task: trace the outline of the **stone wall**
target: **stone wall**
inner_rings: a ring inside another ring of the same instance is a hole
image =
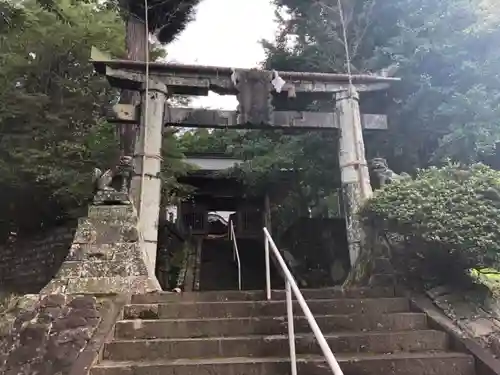
[[[303,287],[323,287],[338,284],[344,281],[350,266],[347,239],[344,219],[308,218],[301,218],[283,233],[279,240],[279,246],[280,250],[289,252],[294,259],[294,273]]]
[[[500,299],[487,288],[481,285],[472,283],[471,281],[457,280],[454,286],[444,285],[427,290],[426,293],[436,307],[454,323],[454,331],[459,333],[462,337],[470,339],[492,352],[495,357],[500,357]],[[409,277],[404,271],[411,268],[411,263],[407,254],[409,245],[403,238],[399,238],[394,235],[390,236],[376,230],[372,227],[364,227],[364,246],[357,263],[350,275],[349,280],[350,284],[365,285],[378,285],[398,281],[398,285],[402,285],[412,291],[411,296],[416,291],[418,295],[425,290],[424,277],[417,279]],[[426,271],[418,267],[421,273]],[[399,263],[405,262],[404,267]]]
[[[498,358],[500,355],[500,300],[489,292],[486,288],[478,285],[467,290],[460,289],[450,286],[440,286],[427,291],[426,293],[433,301],[436,306],[462,330],[465,335],[477,341],[480,345],[489,350]]]
[[[80,219],[69,253],[56,275],[42,292],[46,294],[52,293],[83,294],[140,293],[162,290],[150,267],[151,261],[147,256],[143,240],[138,228],[138,219],[134,206],[130,204],[118,204],[116,205],[91,205],[88,212],[88,216]]]
[[[161,286],[163,290],[171,290],[178,287],[177,281],[181,266],[182,267],[184,250],[187,239],[182,233],[180,233],[175,224],[165,221],[160,221],[158,233],[158,248],[156,264],[156,273]]]
[[[18,305],[2,317],[4,325],[9,319],[9,329],[0,332],[0,374],[7,375],[58,375],[87,374],[88,370],[95,361],[119,314],[123,305],[119,298],[109,298],[98,300],[92,296],[72,296],[61,294],[54,294],[46,296],[28,295],[19,300]]]
[[[201,267],[201,254],[202,238],[196,238],[190,237],[183,245],[184,247],[183,252],[184,258],[178,275],[176,287],[186,292],[200,289],[199,288],[199,274],[197,274],[197,270]]]
[[[76,228],[76,221],[51,231],[47,234],[40,235],[31,239],[19,240],[14,244],[10,246],[5,246],[0,248],[0,290],[14,292],[19,294],[34,293],[38,293],[52,278],[57,272],[68,253],[72,243]]]
[[[65,374],[69,373],[72,365],[91,337],[100,320],[95,297],[78,297],[74,298],[63,295],[54,294],[45,297],[39,301],[33,299],[33,305],[21,311],[15,320],[12,329],[9,334],[3,337],[0,343],[0,373],[7,375],[13,374],[20,375],[36,374],[40,375]]]
[[[129,295],[160,290],[155,275],[150,274],[149,262],[137,224],[137,214],[132,204],[111,205],[90,205],[87,217],[80,219],[74,235],[70,240],[69,251],[62,252],[56,257],[61,261],[50,261],[53,276],[48,283],[41,277],[38,281],[40,286],[45,285],[40,293],[17,297],[15,305],[0,314],[0,375],[84,375],[95,361],[112,329]],[[40,258],[26,262],[34,269],[40,268]],[[122,299],[120,303],[109,302]],[[52,241],[60,237],[52,236]]]
[[[395,272],[392,264],[390,243],[384,233],[375,230],[373,226],[364,225],[362,228],[362,244],[357,262],[352,266],[345,284],[346,286],[357,285],[381,286],[386,285],[394,285],[395,281]]]

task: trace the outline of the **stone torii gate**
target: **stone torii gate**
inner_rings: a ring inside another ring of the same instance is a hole
[[[339,155],[346,216],[346,221],[351,265],[355,262],[359,254],[361,243],[360,224],[353,213],[357,211],[359,204],[372,194],[368,173],[362,130],[379,130],[388,128],[386,116],[377,114],[359,114],[359,93],[387,89],[397,78],[363,75],[292,72],[280,72],[250,69],[235,70],[231,68],[157,63],[149,63],[147,68],[144,62],[102,59],[102,55],[93,53],[92,60],[97,72],[106,76],[110,84],[116,88],[140,91],[142,96],[141,106],[117,104],[113,108],[112,120],[121,123],[137,124],[139,128],[135,146],[134,169],[131,185],[131,195],[138,212],[140,227],[153,275],[156,259],[161,183],[159,177],[161,163],[162,131],[167,126],[255,129],[269,129],[340,130]],[[228,111],[170,107],[166,103],[167,98],[178,95],[206,96],[210,91],[225,95],[236,95],[239,103],[238,111]],[[331,100],[333,111],[328,113],[301,111],[274,111],[272,104],[273,96],[286,95],[290,98],[319,94]]]

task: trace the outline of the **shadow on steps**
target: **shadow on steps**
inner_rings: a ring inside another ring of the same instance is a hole
[[[238,290],[238,270],[237,263],[233,258],[233,243],[229,240],[225,238],[223,239],[204,239],[202,244],[200,272],[200,291],[221,290]],[[238,248],[240,256],[242,279],[242,290],[259,290],[265,288],[265,262],[263,241],[256,239],[238,239]],[[271,262],[271,282],[273,288],[282,288],[284,283]]]

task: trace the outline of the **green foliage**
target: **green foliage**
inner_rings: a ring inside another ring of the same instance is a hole
[[[403,79],[386,94],[378,93],[362,96],[361,107],[365,113],[387,113],[389,117],[389,131],[364,133],[368,158],[382,156],[388,159],[390,167],[397,172],[441,164],[447,158],[466,163],[485,161],[500,166],[495,150],[500,134],[499,117],[500,80],[497,73],[500,62],[500,53],[491,46],[500,35],[498,8],[486,1],[448,0],[437,3],[430,0],[398,0],[392,1],[357,0],[342,2],[345,14],[352,70],[356,73],[376,72],[396,63],[400,66],[395,74]],[[244,158],[247,162],[243,167],[245,176],[251,183],[264,184],[279,175],[281,169],[294,169],[297,174],[296,183],[290,186],[276,209],[284,222],[292,221],[306,213],[309,206],[318,216],[329,215],[339,187],[338,144],[335,134],[312,132],[292,132],[236,131],[226,130],[211,133],[204,131],[187,136],[185,144],[192,151],[221,151]],[[263,42],[268,54],[264,66],[271,69],[301,71],[346,72],[346,61],[337,0],[276,0],[280,30],[275,40]],[[314,100],[276,100],[274,104],[279,109],[332,110],[333,103],[330,96],[319,96]]]
[[[86,206],[92,189],[92,174],[94,167],[109,168],[118,161],[119,144],[116,126],[105,121],[103,108],[117,99],[119,91],[110,87],[105,78],[96,74],[89,60],[92,46],[119,58],[125,55],[125,24],[112,2],[63,0],[45,1],[28,0],[18,1],[0,0],[0,112],[0,188],[2,192],[0,203],[0,243],[10,231],[31,232],[56,223]],[[165,160],[162,173],[165,192],[175,186],[175,175],[182,173],[181,153],[177,148],[174,134],[167,133],[164,139],[163,156]],[[151,58],[162,58],[164,51],[152,45]]]
[[[221,153],[247,161],[240,167],[232,171],[233,175],[242,179],[250,186],[253,194],[260,194],[273,183],[280,190],[279,199],[274,200],[273,215],[273,224],[278,232],[286,229],[300,217],[309,216],[308,207],[322,207],[317,216],[327,216],[328,207],[324,204],[335,195],[339,182],[337,154],[335,150],[337,141],[334,133],[326,133],[316,132],[300,133],[281,131],[239,131],[226,129],[210,131],[203,129],[186,133],[179,139],[179,144],[183,152],[202,152]],[[318,154],[327,143],[334,150]]]
[[[499,118],[500,78],[497,73],[500,66],[500,50],[491,47],[500,36],[500,10],[487,1],[447,0],[438,2],[427,0],[397,0],[392,1],[356,0],[342,3],[345,11],[352,70],[356,73],[376,72],[394,63],[400,64],[395,75],[403,79],[388,92],[362,95],[361,110],[367,113],[388,113],[390,130],[364,134],[368,158],[379,156],[387,158],[391,168],[397,172],[441,164],[447,158],[465,163],[483,161],[500,166],[495,150],[500,136]],[[189,151],[218,151],[244,158],[248,162],[243,167],[247,179],[252,183],[262,184],[276,177],[281,169],[295,169],[298,179],[278,208],[284,221],[305,215],[308,207],[317,207],[313,211],[326,216],[339,188],[338,145],[336,134],[313,132],[217,131],[210,133],[204,130],[185,136],[183,142]],[[276,0],[280,30],[275,40],[264,42],[267,56],[264,66],[271,69],[301,71],[346,72],[346,62],[337,0]],[[308,101],[300,97],[295,100],[275,100],[276,109],[331,110],[334,104],[330,96],[324,95]]]
[[[0,30],[0,116],[0,185],[4,195],[0,207],[4,215],[0,230],[2,234],[8,229],[15,230],[20,227],[35,229],[43,225],[48,225],[84,202],[90,192],[92,171],[95,166],[106,167],[116,160],[118,147],[113,126],[103,122],[102,106],[117,96],[117,92],[111,89],[105,79],[95,74],[89,61],[91,45],[115,55],[124,56],[124,25],[119,15],[96,2],[75,2],[68,0],[58,0],[48,9],[34,0],[22,1],[0,1],[4,21]]]
[[[414,250],[431,258],[435,256],[442,257],[450,256],[447,261],[453,260],[455,266],[462,269],[490,267],[498,263],[500,251],[500,223],[498,219],[500,212],[500,173],[482,164],[475,164],[469,167],[462,167],[458,165],[449,164],[441,168],[434,167],[419,171],[416,178],[398,181],[378,191],[365,205],[360,213],[364,220],[390,233],[402,236],[415,245]],[[409,258],[416,254],[408,254]]]
[[[161,168],[161,172],[160,176],[162,180],[162,200],[161,204],[165,206],[179,203],[179,199],[187,197],[192,190],[190,187],[179,183],[178,178],[186,174],[190,168],[184,161],[183,147],[180,143],[175,131],[168,131],[163,134],[162,153],[163,160]]]
[[[500,35],[500,10],[489,1],[448,0],[437,2],[429,0],[398,0],[392,1],[357,0],[342,2],[346,20],[352,72],[376,72],[394,63],[400,64],[395,74],[403,80],[391,89],[389,94],[362,98],[362,106],[366,111],[387,112],[390,116],[390,131],[366,139],[369,156],[379,154],[389,159],[389,163],[396,171],[407,170],[438,163],[447,158],[467,163],[484,160],[484,156],[492,153],[500,136],[499,115],[500,80],[497,72],[500,65],[500,52],[492,47]],[[346,72],[346,62],[337,0],[275,0],[280,14],[280,33],[273,43],[265,42],[268,54],[266,67],[284,70],[307,70],[333,72]]]
[[[472,269],[469,273],[471,277],[476,283],[481,284],[487,287],[492,293],[496,297],[500,296],[500,273],[497,269],[486,268],[484,269]]]

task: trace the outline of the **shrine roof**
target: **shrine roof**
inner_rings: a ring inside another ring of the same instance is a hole
[[[202,172],[207,172],[222,171],[227,170],[239,164],[243,163],[243,160],[232,158],[226,155],[222,154],[187,154],[185,160],[183,161],[197,168],[193,173]]]

